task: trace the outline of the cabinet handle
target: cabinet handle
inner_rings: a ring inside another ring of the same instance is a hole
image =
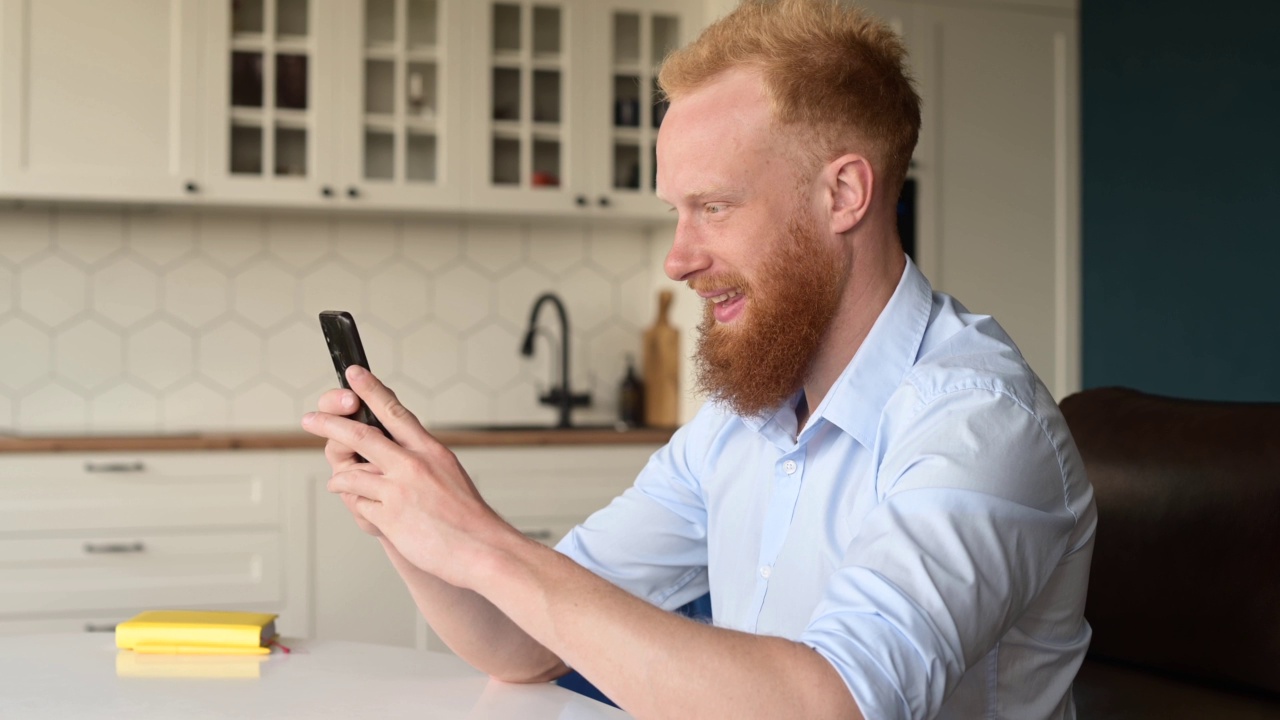
[[[85,471],[89,473],[133,473],[142,472],[146,469],[144,463],[140,461],[135,461],[131,462],[111,462],[103,463],[85,462]]]
[[[334,193],[332,187],[326,185],[321,188],[321,195],[326,198],[332,197]]]
[[[537,541],[548,541],[554,538],[551,529],[536,529],[532,530],[521,531],[524,536]]]
[[[185,189],[187,193],[193,194],[198,192],[199,188],[198,184],[193,181],[189,181],[185,183]]]
[[[354,186],[350,186],[347,190],[348,197],[354,199],[360,197],[360,192],[358,188]]]
[[[141,541],[129,543],[94,543],[86,542],[83,547],[85,554],[133,554],[145,552],[145,546]]]
[[[114,623],[105,624],[85,623],[84,627],[84,631],[90,633],[114,632],[116,628],[116,624]]]
[[[588,204],[588,198],[584,195],[579,195],[575,197],[575,204],[580,207],[586,207]]]
[[[598,205],[601,207],[609,207],[611,203],[609,197],[601,195],[598,199]]]

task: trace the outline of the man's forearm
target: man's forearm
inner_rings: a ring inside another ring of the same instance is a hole
[[[732,717],[736,718],[773,717],[837,718],[861,720],[861,715],[841,678],[828,661],[811,648],[792,641],[714,628],[661,610],[604,581],[561,554],[514,537],[489,554],[477,569],[474,586],[537,641],[575,668],[629,712],[640,718]]]
[[[553,679],[567,671],[564,664],[552,653],[522,630],[498,608],[477,593],[451,585],[409,563],[387,538],[379,538],[392,563],[405,582],[416,604],[429,625],[453,651],[474,667],[499,679],[514,682],[535,682]]]

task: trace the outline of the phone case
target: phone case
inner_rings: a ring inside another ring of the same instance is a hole
[[[352,365],[358,365],[368,370],[370,367],[353,316],[346,311],[322,311],[319,316],[321,325],[341,387],[351,389],[345,377],[346,369]],[[388,434],[379,419],[362,403],[360,409],[351,417],[361,422],[379,429],[384,435]]]

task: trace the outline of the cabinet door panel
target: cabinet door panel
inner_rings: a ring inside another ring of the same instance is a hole
[[[470,64],[475,68],[469,86],[475,90],[466,107],[471,128],[470,202],[473,207],[500,212],[541,212],[588,215],[593,196],[593,181],[585,156],[591,131],[582,117],[585,70],[589,59],[589,4],[581,0],[486,0],[469,9],[472,21]]]
[[[698,27],[698,16],[689,3],[666,0],[603,0],[593,5],[594,59],[586,68],[590,74],[589,125],[594,128],[589,155],[596,193],[593,202],[597,216],[669,219],[666,205],[656,198],[656,145],[658,133],[667,106],[658,89],[657,70],[667,54],[691,40]]]
[[[0,613],[48,613],[142,607],[195,607],[231,603],[278,602],[282,596],[281,538],[277,532],[167,536],[142,534],[127,536],[0,540]]]
[[[937,75],[935,104],[939,118],[933,162],[939,192],[935,203],[938,259],[931,278],[940,290],[953,294],[975,312],[993,315],[1016,342],[1030,365],[1059,398],[1078,387],[1078,111],[1076,104],[1077,30],[1074,18],[975,8],[921,8],[919,17],[928,26]]]
[[[462,99],[465,95],[462,55],[464,4],[455,0],[363,0],[344,4],[334,111],[341,153],[337,169],[343,205],[383,209],[458,209],[463,193]]]
[[[178,457],[105,454],[98,456],[64,456],[33,458],[6,462],[4,483],[0,483],[0,536],[18,532],[96,530],[200,526],[273,525],[281,521],[281,482],[269,475],[272,464],[245,462],[222,455],[210,456],[197,463]]]
[[[108,3],[91,0],[9,0],[0,7],[4,37],[0,49],[3,83],[0,104],[0,194],[21,197],[73,197],[77,199],[158,201],[182,199],[195,171],[195,145],[198,126],[196,107],[196,4],[182,0],[124,0]]]
[[[202,194],[214,201],[264,205],[325,207],[336,203],[341,190],[333,172],[336,150],[332,109],[337,30],[333,27],[341,4],[311,0],[263,0],[251,3],[237,3],[232,0],[211,0],[204,4],[204,97],[205,126],[203,136],[204,179]]]

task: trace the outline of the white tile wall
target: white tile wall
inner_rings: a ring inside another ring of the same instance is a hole
[[[653,246],[648,230],[423,219],[339,218],[260,213],[10,207],[0,209],[0,429],[32,434],[221,431],[236,429],[291,430],[335,379],[315,315],[322,309],[347,309],[356,316],[373,367],[428,424],[552,421],[556,411],[536,404],[536,394],[552,380],[552,343],[540,338],[532,361],[517,353],[532,302],[545,289],[561,293],[571,318],[573,387],[594,392],[595,407],[575,414],[583,423],[612,421],[625,354],[639,355],[641,332],[655,316]],[[555,313],[546,312],[541,324],[555,335]]]

